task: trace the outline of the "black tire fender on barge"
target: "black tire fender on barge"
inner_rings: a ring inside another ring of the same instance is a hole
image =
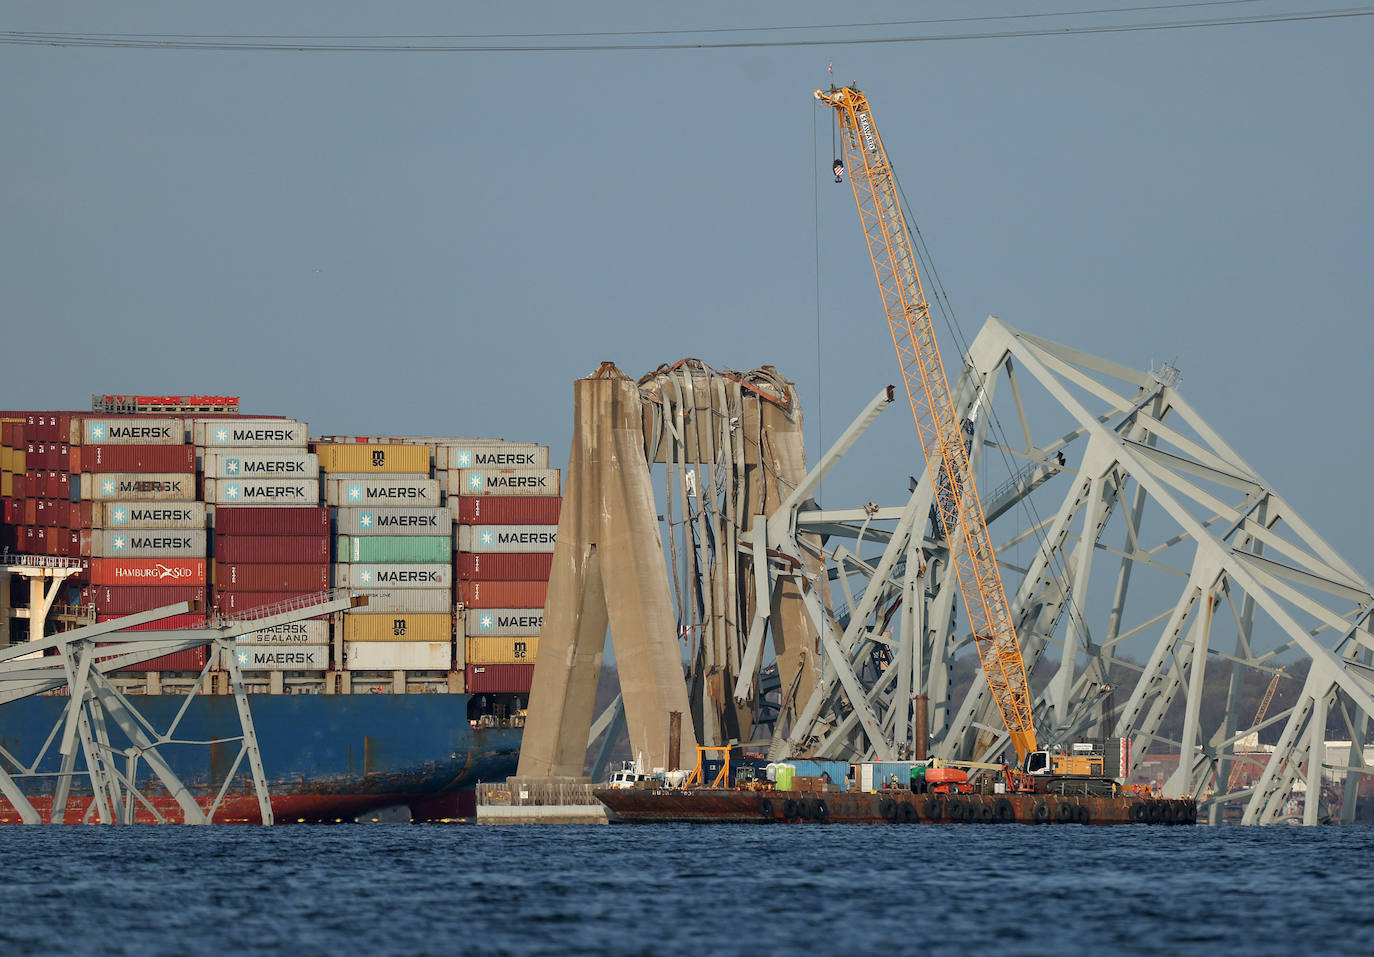
[[[1148,823],[1148,808],[1146,802],[1139,802],[1132,805],[1130,809],[1130,816],[1132,823]]]
[[[1037,802],[1034,807],[1032,812],[1033,818],[1036,824],[1045,824],[1050,822],[1052,816],[1049,806],[1043,802]]]
[[[997,820],[995,812],[991,804],[984,802],[979,802],[974,809],[976,813],[976,820],[980,823],[986,824],[993,823]]]
[[[903,824],[918,823],[918,815],[914,803],[902,802],[897,805],[897,814],[899,822]]]
[[[782,807],[782,811],[784,819],[792,819],[798,816],[798,803],[793,799],[788,798],[784,800]]]
[[[897,818],[898,812],[897,802],[889,797],[883,797],[879,804],[879,813],[882,818],[890,822],[895,822]]]
[[[922,815],[926,820],[933,821],[939,821],[941,816],[941,808],[939,800],[933,796],[928,796],[923,803],[922,811]]]
[[[768,821],[772,821],[774,817],[774,813],[772,801],[768,798],[764,797],[759,799],[759,812],[764,819]]]
[[[808,817],[813,820],[819,823],[824,823],[828,821],[829,813],[828,804],[822,799],[816,799],[808,802]]]
[[[1074,805],[1066,802],[1058,802],[1056,809],[1056,818],[1059,823],[1064,824],[1072,823],[1076,816]]]
[[[947,815],[951,821],[964,821],[967,809],[963,801],[953,798],[947,801],[945,810]]]
[[[1076,807],[1075,816],[1076,823],[1080,825],[1088,825],[1091,819],[1088,807],[1084,805],[1080,805]]]
[[[999,797],[995,802],[993,807],[995,818],[997,823],[1011,823],[1015,821],[1015,811],[1011,802],[1006,797]]]

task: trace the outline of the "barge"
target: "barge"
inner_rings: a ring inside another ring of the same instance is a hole
[[[883,824],[996,823],[1106,825],[1145,824],[1196,824],[1197,808],[1194,800],[1128,795],[1107,797],[1088,794],[920,794],[899,787],[872,792],[808,792],[741,788],[640,787],[624,789],[600,788],[593,792],[612,815],[612,823],[812,823]]]

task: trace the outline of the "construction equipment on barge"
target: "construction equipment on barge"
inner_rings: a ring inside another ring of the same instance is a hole
[[[672,776],[661,774],[637,781],[629,786],[597,788],[594,792],[616,823],[846,823],[850,824],[993,823],[1109,825],[1144,824],[1184,825],[1197,823],[1197,804],[1191,799],[1160,799],[1144,788],[1124,787],[1104,775],[1059,776],[1047,787],[1048,776],[1027,776],[1007,766],[985,765],[997,773],[971,780],[966,770],[937,761],[928,764],[811,762],[823,774],[797,777],[794,764],[747,762],[732,764],[729,748],[698,747],[697,764],[685,781],[674,787]],[[893,768],[912,771],[911,784],[886,778]],[[719,760],[707,761],[709,751],[722,754]]]

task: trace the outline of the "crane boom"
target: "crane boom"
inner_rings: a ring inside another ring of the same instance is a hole
[[[907,223],[903,214],[892,170],[865,94],[855,88],[815,90],[815,98],[834,108],[838,116],[849,177],[930,477],[936,493],[937,510],[958,579],[984,674],[1020,761],[1037,748],[1027,676],[1010,609],[971,470],[962,423],[957,414],[936,341]]]

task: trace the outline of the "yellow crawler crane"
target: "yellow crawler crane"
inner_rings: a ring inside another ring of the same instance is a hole
[[[970,464],[961,420],[957,415],[937,344],[908,226],[903,214],[892,170],[865,94],[857,88],[816,89],[814,96],[835,109],[841,129],[846,166],[930,477],[936,492],[937,510],[958,579],[983,670],[1019,760],[1028,771],[1027,756],[1036,751],[1036,738],[1025,666]],[[1045,774],[1048,759],[1035,769]]]

